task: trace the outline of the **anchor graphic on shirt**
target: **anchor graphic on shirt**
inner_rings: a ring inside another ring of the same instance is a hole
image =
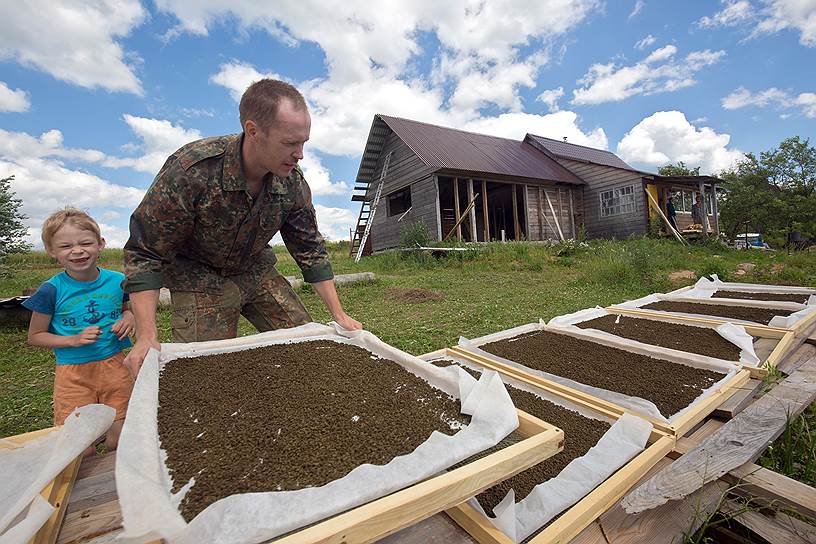
[[[87,303],[86,310],[89,314],[82,320],[92,325],[102,320],[105,314],[96,311],[98,303],[92,300]]]

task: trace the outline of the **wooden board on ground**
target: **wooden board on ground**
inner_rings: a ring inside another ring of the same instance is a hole
[[[620,417],[623,413],[632,411],[605,400],[536,375],[519,368],[492,360],[461,347],[448,348],[448,353],[482,367],[491,369],[581,405],[589,407],[598,412],[614,418]],[[751,376],[750,370],[742,369],[718,387],[717,391],[694,404],[693,407],[671,424],[640,413],[636,414],[652,423],[656,430],[675,436],[681,436],[702,420],[716,408],[747,383]]]
[[[816,358],[812,358],[762,397],[731,420],[692,451],[685,455],[673,465],[633,491],[623,500],[628,512],[641,512],[670,500],[683,498],[703,485],[716,479],[747,462],[754,462],[773,440],[781,434],[789,418],[798,414],[816,399]]]

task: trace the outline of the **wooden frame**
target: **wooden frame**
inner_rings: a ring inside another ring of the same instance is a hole
[[[533,436],[466,465],[353,509],[344,513],[273,541],[277,544],[368,543],[384,537],[434,514],[451,508],[501,481],[527,469],[561,451],[564,440],[563,431],[528,414],[520,413],[520,430]]]
[[[82,458],[82,454],[72,461],[40,492],[40,496],[48,502],[54,509],[51,515],[28,544],[54,544],[57,539],[62,522],[66,513],[68,498],[73,487]],[[23,446],[30,441],[37,439],[59,429],[59,427],[52,427],[2,439],[9,444],[0,444],[0,449],[10,449]]]
[[[577,404],[589,407],[598,412],[617,419],[624,413],[631,412],[648,421],[659,431],[677,437],[682,436],[747,383],[751,376],[751,371],[747,369],[740,370],[720,386],[717,392],[696,403],[694,408],[670,424],[647,415],[633,412],[616,404],[514,367],[479,355],[457,346],[448,349],[448,353],[483,367],[491,369],[559,396]]]
[[[650,445],[640,454],[623,466],[610,477],[572,506],[540,533],[530,540],[530,544],[561,543],[568,542],[601,514],[623,497],[626,492],[661,459],[667,455],[675,446],[675,437],[654,429],[649,439]],[[513,544],[509,538],[467,503],[463,503],[445,511],[451,518],[481,544]],[[436,351],[421,357],[432,358],[449,355],[472,362],[468,357],[463,357],[461,352],[449,349]],[[599,411],[593,406],[581,403],[575,403],[602,416],[610,416],[608,412]],[[520,425],[518,432],[524,436],[525,432]],[[525,412],[519,411],[520,416]]]

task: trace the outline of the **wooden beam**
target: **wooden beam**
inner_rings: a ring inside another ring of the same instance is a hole
[[[746,369],[742,369],[720,386],[716,392],[694,403],[694,409],[688,411],[682,416],[677,418],[672,422],[672,426],[677,436],[683,436],[698,423],[705,419],[712,411],[735,393],[748,382],[751,376],[750,370]]]
[[[747,463],[732,470],[721,478],[725,481],[736,488],[739,493],[763,498],[767,501],[781,505],[794,510],[805,516],[816,519],[816,489],[803,483],[762,467],[753,463]]]
[[[574,205],[573,200],[573,188],[568,186],[567,190],[569,193],[569,211],[571,231],[571,238],[577,240],[577,233],[575,227]]]
[[[809,544],[809,541],[777,523],[772,519],[758,512],[753,510],[751,506],[746,508],[733,500],[727,499],[720,505],[720,512],[730,516],[737,521],[764,539],[772,544]]]
[[[65,467],[47,487],[42,491],[41,496],[53,506],[54,510],[44,525],[39,529],[34,538],[29,541],[30,544],[54,544],[57,540],[67,508],[69,495],[74,484],[82,458],[81,454]]]
[[[626,308],[615,306],[610,306],[604,309],[611,313],[681,323],[711,325],[716,326],[730,321],[726,318],[704,317],[698,317],[684,316],[649,310]],[[788,330],[780,328],[770,327],[764,325],[743,323],[735,323],[744,327],[746,331],[752,336],[764,338],[776,338],[781,339],[787,334]]]
[[[754,397],[759,391],[762,386],[763,380],[752,378],[738,391],[724,402],[712,412],[713,416],[725,419],[730,419],[747,407],[752,402]]]
[[[487,191],[487,182],[484,180],[481,181],[482,189],[483,212],[484,234],[484,242],[490,242],[489,215],[489,211]]]
[[[700,208],[702,216],[702,232],[703,236],[708,236],[708,220],[706,207],[705,202],[705,198],[704,183],[701,179],[699,182],[700,200]]]
[[[652,196],[645,187],[644,190],[651,205],[658,213],[663,220],[669,230],[679,241],[685,245],[689,244],[672,225],[668,219],[663,212],[659,205]]]
[[[713,481],[747,462],[754,462],[775,438],[781,434],[790,417],[797,415],[816,399],[816,358],[812,358],[795,372],[701,443],[699,447],[685,455],[679,460],[628,495],[623,502],[627,511],[631,513],[641,512],[660,505],[670,500],[680,499],[695,491],[708,482]]]
[[[512,190],[512,197],[513,215],[515,240],[520,240],[520,226],[518,212],[517,194],[516,185],[512,184],[510,186]]]
[[[553,215],[554,220],[560,240],[563,241],[565,240],[562,230],[560,226],[560,223],[556,214],[549,196],[546,192],[544,193],[548,206],[550,210]]]
[[[470,220],[470,224],[471,242],[478,242],[478,237],[476,223],[475,204],[470,210],[469,216]],[[467,183],[468,199],[475,202],[474,193],[473,180],[468,178]]]
[[[463,220],[468,217],[469,212],[474,205],[479,194],[477,193],[460,216],[456,223],[449,233],[444,237],[443,241],[447,240],[453,233],[455,231],[460,228],[460,226]],[[461,233],[461,230],[457,231]]]
[[[541,219],[544,215],[544,211],[542,206],[543,202],[543,189],[539,184],[538,188],[537,209],[538,213],[539,233],[541,241],[545,240],[544,225]]]
[[[717,236],[720,236],[720,231],[718,213],[718,206],[716,188],[716,183],[712,183],[712,204],[713,208],[712,213],[714,220],[714,231]]]
[[[462,240],[461,219],[460,212],[459,193],[458,178],[453,179],[454,208],[456,221],[454,229],[455,229],[457,238],[460,242]],[[444,238],[447,239],[449,235]]]

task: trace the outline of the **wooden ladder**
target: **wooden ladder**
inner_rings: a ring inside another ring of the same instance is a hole
[[[358,218],[357,224],[353,234],[350,250],[350,255],[354,255],[356,251],[355,262],[359,262],[364,250],[366,242],[369,236],[374,217],[379,203],[385,179],[393,151],[387,155],[379,178],[379,182],[373,200],[363,200]]]

